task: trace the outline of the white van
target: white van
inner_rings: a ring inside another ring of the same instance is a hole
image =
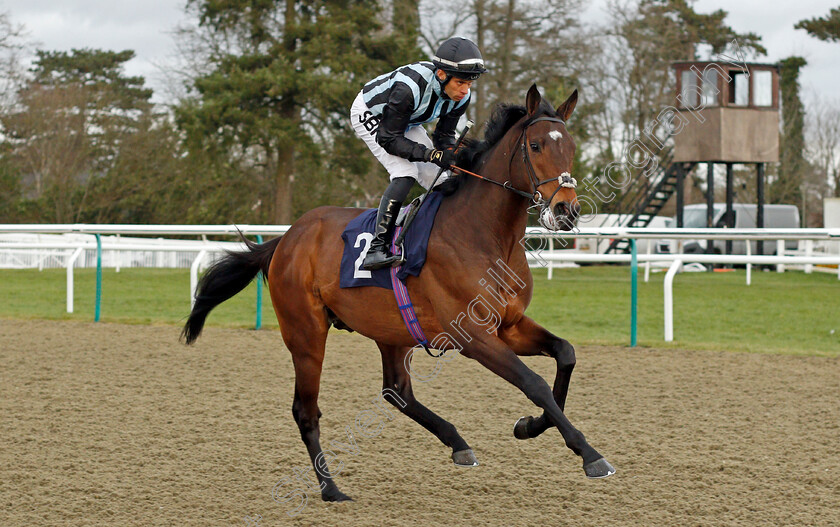
[[[777,204],[766,204],[764,208],[764,228],[800,228],[800,219],[798,209],[795,205]],[[734,222],[734,228],[756,228],[757,204],[733,204]],[[707,228],[706,204],[693,204],[684,206],[683,228]],[[706,253],[707,240],[682,240],[682,252],[690,254]],[[726,209],[726,204],[717,203],[713,204],[713,223],[715,227],[723,227],[727,225],[724,216]],[[746,254],[746,240],[732,240],[732,254]],[[772,255],[776,253],[776,243],[772,241],[765,241],[763,245],[763,254]],[[720,254],[725,253],[726,240],[714,240],[713,245],[714,252]],[[789,240],[785,242],[785,250],[796,250],[799,242]],[[751,241],[751,254],[757,254],[757,242]],[[677,226],[675,217],[672,225]]]
[[[583,230],[624,226],[632,218],[632,214],[595,214],[581,217],[577,225],[579,229]],[[604,254],[613,240],[602,238],[581,238],[576,240],[576,247],[580,252],[595,254]],[[654,239],[638,239],[637,244],[638,253],[646,253],[649,242],[651,246],[651,252],[658,253],[668,253],[670,248],[668,240]],[[663,216],[654,216],[647,227],[654,228],[669,228],[673,226],[671,218]]]

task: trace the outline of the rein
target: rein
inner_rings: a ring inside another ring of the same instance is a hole
[[[510,191],[528,199],[534,199],[534,193],[529,193],[515,188],[511,186],[509,181],[502,183],[485,177],[453,165],[451,168],[458,171],[478,178],[482,180],[502,187]]]
[[[536,174],[528,153],[527,142],[527,129],[532,125],[540,121],[557,122],[565,125],[564,120],[554,117],[540,117],[530,122],[524,128],[521,135],[521,149],[524,162],[526,166],[529,178],[534,188],[531,193],[513,187],[509,180],[503,183],[485,177],[453,165],[452,169],[478,178],[481,180],[494,184],[536,203],[542,202],[542,196],[538,189],[542,185],[556,181],[561,183],[547,201],[550,202],[554,195],[562,188],[576,188],[576,180],[566,171],[559,176],[540,181]]]

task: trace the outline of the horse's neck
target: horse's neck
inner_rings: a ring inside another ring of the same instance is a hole
[[[469,236],[463,241],[472,246],[480,246],[480,250],[491,250],[499,253],[506,261],[515,252],[523,249],[519,241],[524,237],[527,224],[527,200],[520,196],[501,187],[466,174],[459,176],[467,179],[460,190],[450,198],[454,214],[449,218],[459,225],[456,232],[466,232]],[[516,150],[502,147],[492,150],[477,167],[477,173],[487,178],[502,182],[508,181],[510,177],[508,170],[511,165],[511,155],[516,155]],[[523,190],[528,189],[526,184],[511,180],[512,185]]]

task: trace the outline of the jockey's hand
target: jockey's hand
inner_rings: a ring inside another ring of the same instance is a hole
[[[455,160],[455,152],[453,147],[442,149],[427,149],[425,153],[425,161],[433,163],[440,167],[445,169],[450,167]]]

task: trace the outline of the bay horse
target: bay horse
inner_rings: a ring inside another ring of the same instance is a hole
[[[570,174],[576,145],[564,126],[577,104],[577,90],[555,110],[533,84],[526,94],[526,106],[501,105],[487,124],[484,141],[474,141],[457,152],[457,163],[495,184],[462,174],[456,191],[441,202],[428,243],[426,263],[420,275],[406,280],[421,326],[435,349],[452,350],[478,362],[522,391],[543,413],[538,417],[521,418],[513,428],[518,439],[534,438],[552,426],[558,428],[568,448],[581,457],[587,477],[606,477],[616,472],[564,415],[564,406],[575,361],[574,347],[567,341],[554,335],[523,314],[531,299],[533,282],[522,243],[530,207],[539,206],[543,223],[554,229],[570,230],[580,209]],[[182,332],[187,344],[195,342],[211,309],[245,288],[261,270],[266,278],[283,339],[293,358],[295,385],[292,413],[317,474],[324,502],[351,499],[338,489],[325,463],[320,441],[318,394],[329,326],[355,331],[377,342],[383,366],[383,389],[397,394],[402,401],[389,400],[395,407],[435,435],[452,450],[452,461],[463,466],[478,465],[473,452],[454,426],[418,402],[412,392],[410,362],[415,343],[405,327],[391,290],[377,287],[339,288],[339,267],[343,252],[342,231],[364,209],[321,207],[305,213],[283,236],[259,245],[245,240],[246,251],[229,253],[213,265],[201,279],[192,311]],[[553,391],[543,378],[528,368],[517,356],[543,355],[555,359],[557,368]],[[498,280],[483,279],[491,271]]]

